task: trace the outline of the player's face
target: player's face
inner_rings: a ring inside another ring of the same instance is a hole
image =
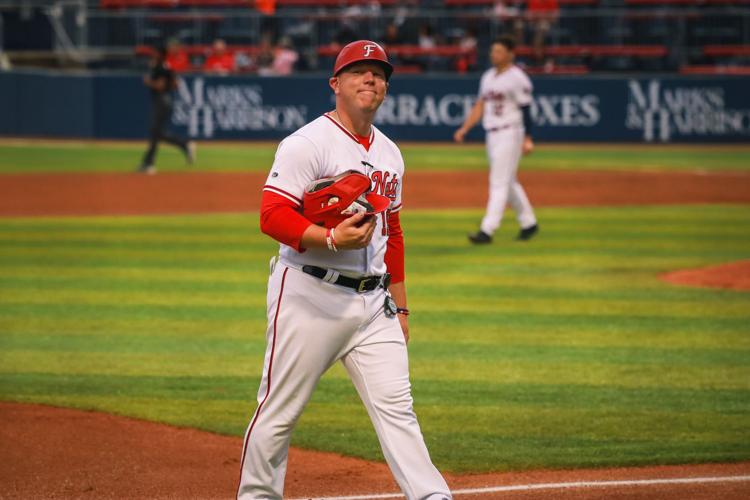
[[[342,71],[338,76],[331,79],[331,85],[337,97],[342,99],[360,109],[364,111],[375,112],[384,99],[387,88],[385,70],[378,63],[363,62],[354,64]]]
[[[490,59],[494,67],[495,66],[505,66],[511,63],[513,59],[513,54],[502,44],[498,43],[494,43],[491,47],[490,54]]]

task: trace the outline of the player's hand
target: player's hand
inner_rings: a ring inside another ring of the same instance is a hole
[[[455,142],[462,143],[467,132],[467,131],[462,128],[458,128],[455,133],[453,137]]]
[[[376,224],[376,220],[374,216],[367,216],[361,212],[350,216],[334,228],[334,234],[337,249],[359,249],[364,248],[368,245],[372,238]]]
[[[408,344],[409,340],[409,333],[408,318],[406,315],[402,314],[397,314],[398,319],[403,333],[406,344]]]
[[[534,147],[534,145],[533,141],[530,136],[525,136],[522,146],[522,153],[525,155],[529,154],[533,151]]]

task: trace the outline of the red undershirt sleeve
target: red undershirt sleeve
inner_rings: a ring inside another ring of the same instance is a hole
[[[389,213],[387,219],[389,235],[387,242],[387,247],[384,260],[388,271],[391,275],[391,283],[398,283],[405,280],[404,253],[405,255],[403,232],[400,223],[399,211]]]
[[[260,228],[263,233],[301,253],[305,251],[301,246],[301,239],[304,232],[312,223],[301,215],[297,210],[297,205],[290,200],[278,194],[267,191],[263,191],[260,214]]]

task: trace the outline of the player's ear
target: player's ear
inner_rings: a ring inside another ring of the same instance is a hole
[[[338,95],[339,91],[339,81],[338,77],[333,77],[329,78],[329,85],[336,95]]]

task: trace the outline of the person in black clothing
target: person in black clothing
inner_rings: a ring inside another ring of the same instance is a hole
[[[166,62],[167,48],[159,48],[153,62],[151,72],[143,78],[144,84],[151,90],[151,104],[152,102],[149,146],[138,169],[140,173],[152,174],[156,172],[154,163],[159,141],[163,141],[175,145],[183,151],[189,164],[193,163],[195,159],[195,143],[168,133],[167,126],[172,114],[173,104],[172,91],[177,87],[177,78],[173,70],[171,70]]]

